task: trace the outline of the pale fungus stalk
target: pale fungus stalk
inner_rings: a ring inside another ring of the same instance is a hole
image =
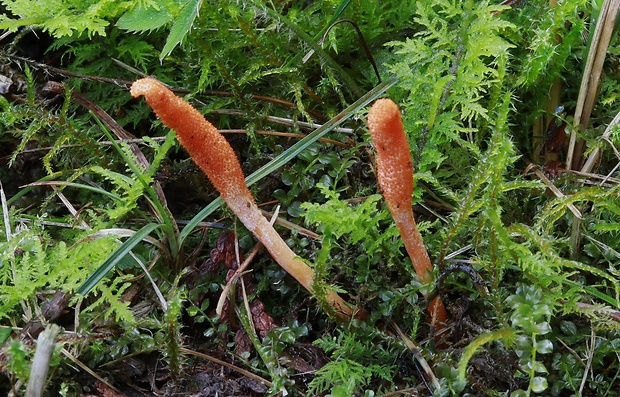
[[[162,122],[176,132],[178,140],[216,188],[225,202],[249,231],[262,243],[279,265],[299,282],[305,288],[313,294],[312,284],[315,272],[292,251],[259,210],[250,191],[247,186],[238,160],[231,146],[213,125],[205,119],[201,113],[154,78],[143,78],[133,83],[130,94],[134,97],[143,96]],[[327,302],[342,314],[351,315],[352,310],[340,296],[332,291],[327,291]]]
[[[398,228],[407,251],[420,282],[424,285],[432,283],[434,278],[433,269],[431,262],[415,221],[412,208],[413,180],[414,171],[411,158],[409,146],[398,106],[390,99],[384,98],[376,101],[371,108],[368,115],[368,128],[377,153],[377,178],[386,202]],[[446,318],[445,308],[440,297],[435,297],[429,305],[433,325],[444,322]]]

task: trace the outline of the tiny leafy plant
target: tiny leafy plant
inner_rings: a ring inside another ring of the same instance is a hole
[[[532,393],[542,393],[549,388],[546,376],[549,372],[540,355],[553,354],[554,344],[548,337],[553,332],[549,321],[554,312],[555,301],[551,295],[543,295],[543,290],[536,286],[519,286],[514,295],[508,297],[507,304],[514,310],[511,316],[511,323],[518,333],[515,340],[515,352],[519,358],[519,367],[526,377],[527,389],[519,389],[512,392],[510,396],[528,396]]]

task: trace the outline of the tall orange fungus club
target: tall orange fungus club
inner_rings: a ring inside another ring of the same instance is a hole
[[[144,78],[132,83],[131,92],[132,97],[143,96],[162,122],[176,132],[178,140],[190,155],[193,160],[207,176],[226,203],[244,225],[265,247],[280,266],[292,276],[312,294],[313,288],[314,271],[292,251],[259,210],[247,185],[239,162],[231,146],[215,127],[203,117],[201,113],[154,78]],[[326,299],[340,314],[350,316],[353,310],[339,295],[332,291],[327,291]]]

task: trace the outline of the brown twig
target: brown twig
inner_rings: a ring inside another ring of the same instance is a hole
[[[533,171],[536,175],[549,189],[557,198],[561,198],[565,197],[563,193],[555,186],[539,168],[538,166],[530,162],[528,159],[524,158],[524,160],[528,165],[525,170],[524,173],[531,171]],[[569,209],[577,219],[582,219],[582,215],[580,211],[576,207],[574,204],[570,203],[566,205]]]
[[[255,380],[269,387],[273,386],[272,382],[253,373],[244,369],[216,358],[207,354],[181,347],[180,346],[179,351],[183,353],[188,354],[205,359],[212,362],[230,369],[250,378]]]

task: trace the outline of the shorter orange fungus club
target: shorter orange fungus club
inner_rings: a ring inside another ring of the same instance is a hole
[[[215,127],[203,117],[201,113],[154,78],[144,78],[132,83],[131,92],[132,97],[143,96],[162,122],[176,132],[178,140],[220,193],[222,198],[243,224],[265,247],[282,268],[292,276],[312,294],[313,288],[314,271],[292,251],[259,210],[247,185],[239,162],[231,146]],[[339,295],[332,291],[327,291],[327,302],[341,314],[351,315],[351,309]]]
[[[395,103],[388,99],[380,99],[374,103],[368,115],[368,125],[373,143],[377,152],[377,169],[378,179],[382,189],[384,197],[392,213],[397,210],[411,207],[413,188],[413,169],[408,141],[404,132],[400,111]]]
[[[375,101],[369,112],[367,121],[370,134],[377,153],[377,178],[387,205],[398,227],[406,249],[411,259],[415,271],[422,284],[430,284],[433,280],[433,271],[431,262],[421,236],[417,228],[412,209],[413,177],[414,172],[410,153],[409,144],[404,129],[399,108],[392,100],[386,98]],[[445,321],[446,317],[445,309],[440,298],[436,297],[430,304],[429,311],[432,316],[432,324]]]

